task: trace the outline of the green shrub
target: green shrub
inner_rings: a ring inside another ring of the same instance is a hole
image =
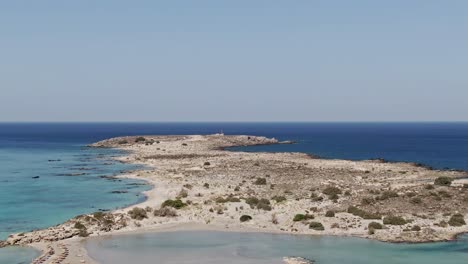
[[[441,197],[446,198],[451,198],[452,196],[450,193],[444,190],[440,190],[438,193]]]
[[[441,176],[441,177],[436,178],[434,182],[435,185],[448,186],[450,186],[453,180],[454,179],[445,176]]]
[[[210,166],[212,164],[209,162],[204,162],[204,166]]]
[[[266,199],[260,199],[259,203],[257,205],[257,209],[261,210],[270,211],[272,210],[272,208],[270,204],[270,201]]]
[[[243,215],[240,217],[240,221],[243,222],[249,221],[252,220],[252,217],[248,215]]]
[[[303,214],[296,214],[293,219],[293,221],[298,222],[296,221],[301,221],[305,219],[305,215]]]
[[[135,140],[135,142],[142,142],[146,141],[146,138],[142,137],[137,137]]]
[[[410,201],[412,204],[421,204],[422,202],[421,198],[417,197],[412,198]]]
[[[264,210],[269,211],[273,210],[272,209],[271,205],[269,200],[264,198],[260,199],[259,199],[255,197],[250,197],[246,199],[245,198],[245,202],[250,205],[250,206],[253,210],[255,208]]]
[[[424,187],[426,190],[430,190],[434,189],[434,186],[430,184],[426,184],[428,185],[424,185],[426,186]]]
[[[389,225],[404,225],[408,222],[403,218],[398,216],[386,216],[388,217],[384,217],[383,222],[384,224]]]
[[[74,228],[79,229],[86,229],[86,225],[85,227],[82,223],[79,222],[76,222],[74,226]]]
[[[310,196],[310,198],[314,201],[322,201],[323,199],[323,197],[322,196],[318,196],[315,192],[312,192]]]
[[[162,208],[154,210],[153,214],[155,215],[153,216],[164,217],[175,217],[177,216],[177,212],[172,208],[168,207],[162,207]]]
[[[256,185],[266,185],[266,182],[267,184],[266,178],[257,178],[255,182],[253,183]]]
[[[328,210],[325,215],[325,217],[335,217],[335,212],[331,210]]]
[[[328,186],[321,192],[324,194],[330,197],[336,197],[338,195],[342,194],[342,192],[340,188],[333,186]]]
[[[126,140],[122,140],[118,141],[118,144],[123,145],[124,144],[128,144],[128,141]]]
[[[180,198],[187,198],[188,196],[188,191],[184,189],[181,189],[181,190],[177,196],[178,200]]]
[[[314,216],[313,215],[305,214],[296,214],[293,219],[293,221],[297,222],[300,221],[314,219]]]
[[[314,198],[311,200],[318,202],[323,201],[324,198],[322,196],[318,196]]]
[[[318,222],[312,222],[309,224],[309,228],[315,230],[319,231],[323,231],[325,229],[322,223]]]
[[[353,206],[350,206],[347,211],[347,212],[356,216],[358,216],[364,219],[380,219],[383,217],[378,213],[376,213],[368,212]]]
[[[274,197],[270,198],[278,203],[282,202],[287,200],[286,197],[282,196],[272,196]]]
[[[338,198],[339,200],[339,195],[337,194],[333,194],[327,197],[334,202],[337,202]]]
[[[81,237],[88,237],[89,235],[89,234],[86,229],[80,229],[78,235]]]
[[[236,197],[228,196],[230,197],[226,198],[227,202],[235,203],[240,202],[242,201],[238,198]]]
[[[377,222],[372,222],[368,224],[368,228],[371,229],[371,228],[374,229],[383,229],[383,225]]]
[[[442,221],[436,224],[437,225],[441,227],[445,227],[444,228],[448,226],[448,223],[443,220]]]
[[[453,215],[452,215],[448,223],[451,226],[456,226],[456,227],[465,225],[466,223],[462,214],[455,214]]]
[[[421,229],[421,227],[417,225],[416,225],[412,227],[411,230],[412,231],[420,231]]]
[[[164,201],[161,206],[162,207],[172,207],[176,209],[180,209],[186,206],[187,206],[187,204],[183,202],[179,199],[173,200],[169,199],[169,200]]]
[[[255,197],[249,197],[245,199],[245,201],[252,209],[256,207],[256,206],[259,202],[259,199]]]
[[[391,198],[395,198],[399,196],[395,191],[384,191],[381,195],[376,198],[378,200],[386,200]]]
[[[102,212],[95,212],[94,214],[93,212],[93,217],[98,220],[102,220],[105,216],[106,214]]]
[[[216,202],[219,203],[223,203],[236,202],[240,202],[240,199],[236,197],[232,196],[229,196],[225,198],[221,197],[216,198]]]
[[[139,220],[143,220],[143,219],[147,218],[147,213],[145,209],[136,207],[134,208],[128,212],[129,216],[133,219]]]
[[[364,197],[363,199],[362,197],[361,204],[364,205],[369,205],[374,204],[375,200],[371,197]]]

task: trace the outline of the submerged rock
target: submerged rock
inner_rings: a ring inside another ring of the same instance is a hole
[[[300,257],[284,257],[283,260],[285,263],[290,264],[311,264],[315,263],[315,261],[308,259]]]
[[[128,193],[128,191],[122,190],[117,190],[115,191],[110,192],[116,194]]]

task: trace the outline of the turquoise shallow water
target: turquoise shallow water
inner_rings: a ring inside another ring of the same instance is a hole
[[[135,235],[117,236],[106,238],[98,238],[90,239],[86,245],[89,254],[95,259],[104,264],[126,264],[130,258],[133,263],[146,264],[154,264],[156,259],[158,264],[217,264],[221,263],[230,264],[281,264],[283,256],[299,256],[315,260],[317,264],[442,264],[461,264],[468,263],[468,236],[463,236],[457,241],[445,243],[411,244],[391,244],[356,238],[342,237],[299,236],[255,233],[240,233],[201,231],[184,231]]]
[[[136,203],[145,199],[141,192],[150,188],[145,182],[137,180],[108,178],[126,171],[140,168],[137,166],[116,162],[111,158],[125,153],[116,150],[87,148],[86,144],[96,141],[91,137],[68,136],[77,129],[57,133],[53,125],[49,131],[42,131],[22,125],[0,124],[0,240],[7,238],[8,234],[44,228],[61,223],[80,214],[89,213],[101,210],[110,210]],[[0,264],[21,263],[28,263],[37,252],[29,248],[9,248],[0,250]]]
[[[41,254],[37,251],[31,248],[25,247],[10,247],[6,248],[1,248],[0,251],[0,263],[3,264],[27,264],[31,263],[31,259],[32,260],[40,255]]]
[[[137,168],[130,165],[118,163],[111,160],[111,156],[122,154],[113,150],[85,148],[81,145],[67,145],[48,143],[37,144],[33,147],[29,146],[10,148],[0,148],[0,239],[5,238],[10,233],[47,227],[67,220],[79,214],[88,213],[100,210],[108,210],[138,202],[145,198],[139,194],[143,190],[149,188],[143,182],[134,180],[120,180],[103,178],[103,176],[112,176],[124,170]],[[117,191],[123,191],[128,193],[112,193]]]

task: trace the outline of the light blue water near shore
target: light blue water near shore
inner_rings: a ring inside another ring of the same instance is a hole
[[[63,222],[79,214],[88,213],[100,210],[108,210],[135,203],[143,199],[139,192],[148,188],[142,181],[101,178],[103,177],[115,175],[124,170],[135,169],[135,166],[119,163],[112,160],[110,156],[121,154],[115,151],[106,149],[89,149],[76,144],[38,143],[16,143],[14,148],[4,147],[0,149],[0,238],[5,238],[9,234],[20,231],[27,231],[46,227]],[[112,193],[117,191],[126,193]]]
[[[61,223],[80,214],[89,213],[101,210],[110,210],[139,202],[145,199],[141,192],[150,188],[145,182],[138,180],[107,178],[125,171],[139,168],[138,166],[116,162],[111,157],[124,154],[118,150],[86,148],[86,144],[93,142],[79,137],[69,137],[65,134],[43,134],[33,128],[20,129],[12,129],[13,125],[0,124],[0,239],[5,239],[9,234],[43,228]],[[29,248],[0,249],[0,263],[21,263],[37,253]],[[8,134],[12,130],[16,130],[17,133]],[[18,262],[7,261],[7,259],[14,260]]]
[[[468,263],[468,236],[460,237],[459,241],[440,243],[414,244],[394,244],[356,238],[344,237],[283,235],[255,233],[240,233],[201,231],[185,231],[183,232],[173,232],[119,236],[91,239],[87,242],[86,247],[90,255],[101,263],[106,264],[126,264],[130,258],[134,263],[145,264],[153,264],[156,258],[159,264],[216,264],[220,263],[231,264],[281,264],[284,256],[299,256],[314,260],[319,264],[428,264],[459,264]]]
[[[32,248],[26,247],[7,247],[9,248],[4,248],[0,249],[0,263],[3,264],[27,264],[31,263],[31,261],[40,255],[40,252],[39,252]]]

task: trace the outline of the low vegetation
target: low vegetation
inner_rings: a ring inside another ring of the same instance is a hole
[[[450,226],[454,226],[457,227],[465,225],[466,223],[462,214],[453,214],[448,222],[448,223]]]
[[[283,202],[287,200],[285,196],[272,196],[274,197],[270,198],[278,203]]]
[[[173,200],[169,199],[169,200],[164,201],[161,206],[162,207],[172,207],[176,209],[180,209],[186,206],[187,206],[187,204],[183,202],[179,199]]]
[[[181,190],[177,196],[178,199],[183,198],[189,197],[188,196],[188,191],[184,189],[181,189]]]
[[[245,198],[245,202],[250,205],[250,206],[253,210],[255,208],[267,211],[271,211],[272,209],[271,205],[269,200],[264,198],[260,199],[259,199],[255,197],[250,197],[246,199]]]
[[[85,229],[86,229],[86,225],[85,227],[81,222],[76,222],[74,226],[75,229],[80,229],[78,230]]]
[[[233,203],[240,202],[242,201],[238,198],[233,196],[229,196],[225,198],[221,197],[216,198],[216,203]]]
[[[403,217],[397,216],[386,216],[388,217],[384,217],[383,222],[386,225],[403,225],[407,224],[407,222]]]
[[[418,197],[415,197],[411,198],[410,202],[413,204],[420,204],[422,203],[422,199]]]
[[[361,204],[364,205],[371,205],[375,203],[375,202],[374,198],[370,197],[364,197],[363,199],[362,197]]]
[[[135,142],[138,142],[136,143],[141,142],[145,142],[146,140],[146,138],[142,137],[137,137],[135,140]]]
[[[252,220],[252,217],[249,215],[242,215],[240,218],[240,222],[246,222]]]
[[[328,210],[325,215],[325,217],[335,217],[335,212],[331,210]]]
[[[293,219],[294,222],[295,220],[295,222],[307,220],[314,219],[314,216],[313,215],[305,214],[296,214]]]
[[[133,219],[138,220],[142,220],[146,218],[147,218],[147,213],[145,209],[137,207],[134,208],[128,212],[129,216]]]
[[[266,178],[257,178],[254,183],[256,185],[266,185],[267,183]]]
[[[381,224],[377,222],[372,222],[368,224],[368,228],[371,229],[371,228],[374,229],[383,229],[384,226]]]
[[[435,179],[434,183],[435,185],[446,186],[450,186],[453,180],[454,179],[444,176],[440,177],[439,177]]]
[[[338,197],[338,195],[342,194],[342,192],[340,188],[333,186],[328,186],[321,192],[326,195],[331,199],[337,199]]]
[[[356,216],[358,216],[364,219],[380,219],[383,217],[378,213],[376,213],[368,212],[353,206],[350,206],[347,211],[347,212]]]
[[[155,215],[153,216],[162,217],[176,217],[177,215],[177,213],[175,209],[168,207],[163,207],[159,209],[155,209],[153,213]]]
[[[382,201],[382,200],[386,200],[391,198],[395,198],[399,196],[397,192],[389,190],[385,191],[381,194],[382,195],[376,197],[376,199]]]
[[[309,228],[317,231],[321,231],[325,230],[325,229],[322,223],[318,222],[312,222],[309,224]]]

